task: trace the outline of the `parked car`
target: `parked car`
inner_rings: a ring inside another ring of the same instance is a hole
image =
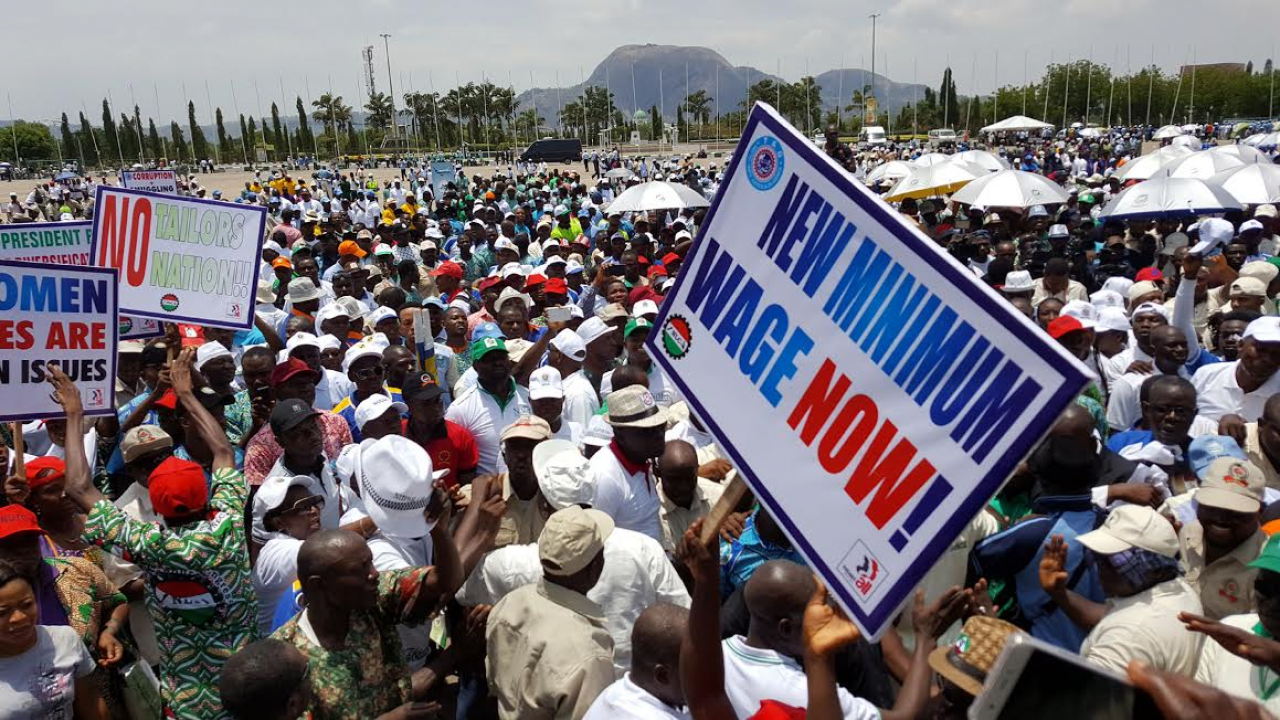
[[[580,139],[574,138],[566,139],[542,139],[534,141],[520,156],[520,160],[526,162],[573,162],[582,160],[582,143]]]
[[[880,126],[864,126],[859,133],[858,143],[860,147],[874,147],[886,145],[888,142],[884,128]]]
[[[929,147],[934,148],[954,147],[958,139],[955,131],[948,128],[941,128],[928,131],[928,141]]]

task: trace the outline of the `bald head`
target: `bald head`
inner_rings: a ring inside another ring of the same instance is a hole
[[[744,600],[750,615],[749,635],[766,646],[784,654],[798,656],[803,650],[801,640],[803,612],[814,591],[812,572],[799,564],[784,560],[775,560],[764,563],[752,575],[744,588]]]
[[[650,672],[658,665],[677,668],[681,643],[687,627],[689,613],[687,609],[668,603],[658,603],[645,609],[636,620],[631,634],[632,650],[632,672],[642,671]]]
[[[333,529],[318,531],[304,542],[298,552],[297,567],[297,576],[302,580],[314,576],[324,576],[330,573],[338,563],[356,553],[362,548],[367,549],[366,541],[357,534],[348,530]]]
[[[647,374],[641,369],[637,367],[629,365],[624,365],[614,370],[611,377],[612,391],[615,392],[623,388],[635,385],[640,385],[646,388],[650,387]]]
[[[1063,411],[1051,429],[1050,434],[1055,435],[1078,437],[1090,436],[1094,429],[1094,419],[1087,409],[1077,403],[1072,403]]]

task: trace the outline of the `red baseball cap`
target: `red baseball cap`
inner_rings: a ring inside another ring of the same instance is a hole
[[[526,288],[545,283],[547,279],[545,276],[539,273],[533,273],[526,278],[524,286]]]
[[[461,266],[456,263],[450,261],[446,261],[439,264],[439,266],[428,274],[433,277],[442,276],[449,276],[461,280],[463,277],[463,270]]]
[[[34,489],[65,477],[66,469],[65,461],[59,458],[51,456],[44,456],[31,461],[25,464],[25,477],[29,488]]]
[[[32,511],[21,505],[11,504],[0,509],[0,539],[5,539],[23,533],[42,533],[36,517]]]
[[[296,358],[291,357],[283,363],[277,364],[273,370],[270,377],[270,385],[277,386],[300,374],[305,373],[314,378],[317,383],[319,380],[317,374],[304,362]]]
[[[681,262],[683,258],[676,253],[672,252],[668,253],[662,257],[662,265],[669,265],[673,263]]]
[[[1047,328],[1048,333],[1052,338],[1057,339],[1072,332],[1078,331],[1082,331],[1084,327],[1079,320],[1074,317],[1063,315],[1050,322]]]
[[[208,505],[208,487],[203,469],[196,463],[171,456],[159,464],[152,472],[149,479],[149,494],[156,512],[164,518],[183,517]]]
[[[482,292],[487,289],[504,281],[500,278],[496,277],[486,277],[479,282],[478,286],[478,290]]]
[[[663,276],[668,275],[667,269],[663,266],[651,266],[646,276],[651,279],[659,275]]]
[[[1147,267],[1139,271],[1135,277],[1135,282],[1148,281],[1154,281],[1163,279],[1163,273],[1159,270],[1153,267]]]
[[[568,295],[568,288],[566,282],[560,278],[551,278],[546,280],[545,285],[544,292],[548,294],[559,294]]]

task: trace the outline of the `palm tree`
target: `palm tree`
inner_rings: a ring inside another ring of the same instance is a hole
[[[536,108],[522,111],[515,121],[515,127],[523,129],[527,128],[531,138],[536,138],[539,130],[546,122],[545,118],[539,115]]]
[[[364,107],[368,112],[366,119],[366,124],[371,127],[378,128],[386,128],[390,126],[392,121],[392,100],[389,95],[379,92],[373,92]]]
[[[684,104],[684,111],[689,118],[698,123],[704,124],[709,121],[713,98],[709,97],[706,90],[698,90],[687,97]]]

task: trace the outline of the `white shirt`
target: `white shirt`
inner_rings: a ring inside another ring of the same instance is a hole
[[[678,389],[666,378],[665,374],[657,364],[652,364],[647,374],[650,393],[660,407],[666,408],[682,399]],[[614,371],[610,370],[601,378],[600,397],[605,398],[613,391],[611,379]]]
[[[635,684],[626,673],[600,694],[584,716],[582,720],[690,720],[691,716],[684,710],[671,707]]]
[[[1178,618],[1179,611],[1201,615],[1203,610],[1198,593],[1180,577],[1154,586],[1132,596],[1108,599],[1109,610],[1084,640],[1080,652],[1085,660],[1118,673],[1125,673],[1129,662],[1135,658],[1159,670],[1190,676],[1195,672],[1204,635],[1188,632]]]
[[[564,403],[562,414],[564,420],[577,423],[585,428],[589,424],[591,417],[599,411],[600,407],[599,399],[594,388],[580,369],[563,379]]]
[[[421,538],[405,538],[389,536],[379,531],[367,543],[372,554],[374,567],[380,571],[386,571],[431,565],[433,554],[432,542],[429,534]],[[411,672],[424,666],[432,648],[430,621],[417,625],[398,624],[396,629],[400,637],[404,659]]]
[[[1256,666],[1223,648],[1216,642],[1207,639],[1203,645],[1195,675],[1196,680],[1235,696],[1259,703],[1274,715],[1280,714],[1280,693],[1274,694],[1268,699],[1263,699],[1264,683],[1268,688],[1280,680],[1275,673],[1261,666]],[[1229,616],[1220,621],[1224,624],[1251,632],[1260,620],[1256,613]]]
[[[739,718],[748,718],[757,713],[763,700],[772,700],[795,707],[808,707],[808,687],[805,673],[794,659],[771,650],[748,646],[743,636],[734,636],[722,641],[725,671],[725,689],[729,700]],[[838,697],[845,719],[880,720],[880,711],[870,702],[854,696],[843,688],[837,688]]]
[[[270,632],[277,604],[280,598],[297,578],[297,555],[303,541],[283,534],[279,534],[264,545],[259,554],[253,569],[253,582],[258,601],[258,629],[264,636]]]
[[[564,418],[562,413],[560,428],[553,434],[553,438],[566,440],[572,443],[576,446],[581,446],[584,433],[584,426],[578,423],[570,421]]]
[[[316,410],[331,411],[335,405],[354,391],[355,386],[346,376],[336,371],[322,368],[322,377],[316,387],[313,406]]]
[[[87,676],[95,670],[96,666],[83,641],[71,627],[36,625],[36,643],[32,648],[18,655],[6,658],[0,665],[0,705],[7,720],[71,720],[74,714],[76,680]]]
[[[624,469],[609,445],[597,452],[589,461],[589,470],[594,491],[592,506],[613,517],[617,527],[641,532],[656,540],[661,538],[659,520],[660,502],[654,478],[646,470],[633,474]]]
[[[1209,364],[1199,369],[1191,380],[1197,392],[1198,410],[1199,414],[1211,420],[1217,421],[1227,414],[1242,415],[1246,422],[1256,422],[1261,415],[1266,401],[1280,389],[1280,372],[1275,373],[1253,392],[1244,393],[1236,380],[1235,372],[1239,361]]]
[[[1150,377],[1165,374],[1155,367],[1151,375],[1136,373],[1126,373],[1120,376],[1110,385],[1106,418],[1112,432],[1123,432],[1129,430],[1142,416],[1140,397],[1140,386]],[[1185,379],[1189,379],[1185,368],[1180,367],[1178,375]]]
[[[690,596],[661,546],[653,538],[616,527],[605,540],[604,567],[597,583],[587,594],[587,598],[602,606],[607,630],[614,642],[614,667],[620,674],[630,668],[631,658],[630,635],[636,619],[643,610],[657,602],[665,602],[687,608],[690,604]],[[484,556],[458,593],[458,602],[464,605],[493,604],[512,591],[541,579],[542,573],[537,544],[504,546]]]
[[[332,460],[325,459],[322,464],[320,476],[309,474],[318,484],[325,497],[325,502],[321,510],[321,529],[336,529],[340,527],[344,515],[353,508],[364,514],[364,506],[362,501],[348,486],[337,481]],[[254,512],[252,520],[252,535],[260,541],[266,541],[280,533],[269,533],[263,524],[263,517]],[[283,453],[276,461],[265,477],[293,477],[299,474],[283,466]]]
[[[1151,363],[1153,358],[1136,346],[1136,342],[1131,340],[1126,348],[1110,358],[1102,361],[1102,367],[1108,387],[1114,384],[1127,370],[1130,365],[1136,361]]]
[[[515,385],[514,396],[509,398],[505,407],[499,405],[493,396],[478,386],[457,397],[446,413],[446,419],[470,431],[476,443],[479,453],[478,474],[485,475],[506,471],[506,467],[500,451],[500,437],[503,430],[522,416],[532,414],[527,391],[523,386]]]

